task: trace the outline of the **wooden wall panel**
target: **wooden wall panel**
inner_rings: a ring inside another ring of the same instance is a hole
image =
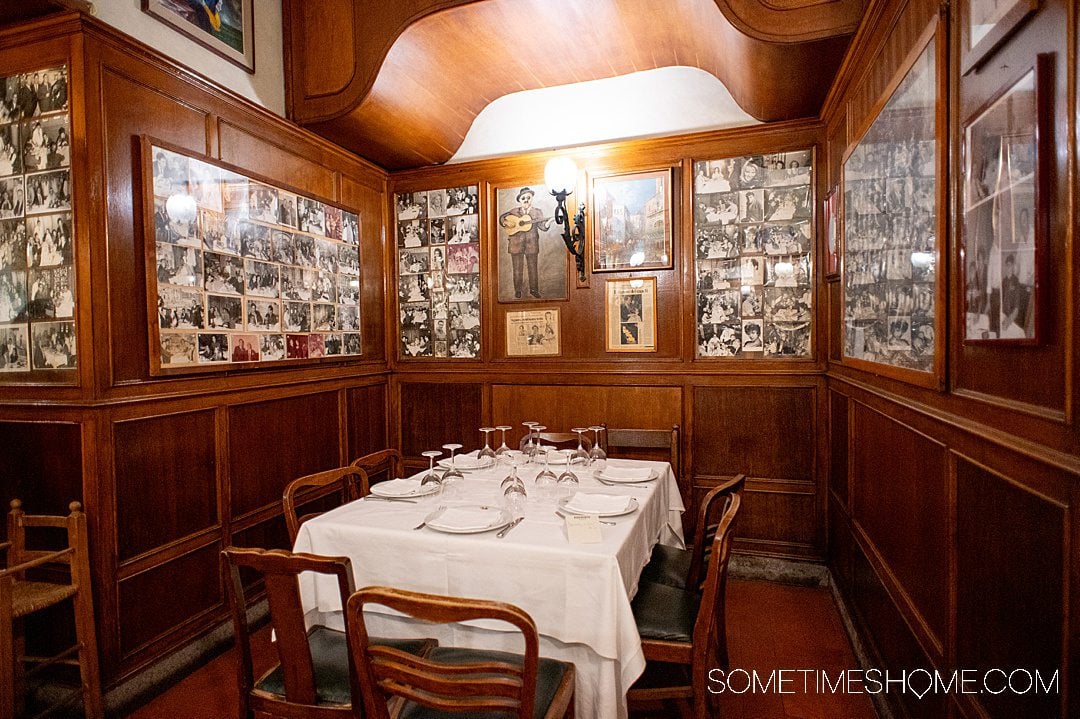
[[[348,429],[347,456],[351,460],[364,455],[391,446],[387,440],[387,403],[386,386],[381,384],[347,390],[347,425]]]
[[[75,423],[2,421],[0,425],[0,457],[4,458],[0,469],[0,513],[6,517],[11,499],[20,499],[28,513],[66,515],[70,501],[83,501],[82,470],[81,425]],[[6,519],[0,528],[0,536],[6,536]]]
[[[745,386],[726,387],[696,387],[694,395],[694,431],[693,450],[695,475],[718,475],[746,473],[749,477],[813,482],[815,478],[816,433],[815,410],[815,389],[810,387]]]
[[[256,522],[240,530],[233,532],[230,541],[231,545],[239,547],[250,547],[270,549],[291,549],[292,546],[283,514],[276,514],[270,518]]]
[[[219,521],[214,410],[192,412],[118,422],[113,426],[118,558],[122,561],[217,525]]]
[[[495,424],[513,425],[513,429],[507,432],[507,443],[515,447],[525,432],[521,421],[537,421],[552,431],[568,431],[574,427],[585,427],[606,422],[609,427],[644,429],[671,429],[672,425],[682,424],[682,390],[678,387],[644,386],[568,386],[509,384],[494,384],[492,388],[492,417]]]
[[[401,423],[401,449],[407,457],[418,457],[422,451],[441,450],[442,445],[448,443],[459,443],[470,448],[478,446],[480,434],[477,429],[482,425],[482,385],[477,383],[453,383],[445,380],[440,382],[403,382],[398,386]]]
[[[757,553],[793,555],[803,557],[814,556],[818,553],[819,523],[817,508],[818,500],[811,487],[808,493],[745,490],[742,494],[745,510],[740,510],[736,531],[738,547]]]
[[[119,586],[119,610],[123,620],[120,624],[120,647],[122,656],[131,657],[155,640],[160,639],[171,633],[185,631],[185,623],[196,622],[203,615],[220,606],[223,601],[219,564],[220,543],[215,542],[200,549],[120,581]]]
[[[849,436],[848,427],[849,401],[847,396],[831,389],[828,394],[829,400],[829,435],[830,443],[829,460],[828,487],[836,496],[842,505],[846,508],[848,503],[848,463],[849,455],[848,448]]]
[[[276,178],[300,191],[326,200],[337,201],[334,173],[332,169],[319,164],[308,155],[301,155],[271,141],[263,128],[245,128],[226,121],[220,121],[219,126],[220,158],[224,161],[268,178]],[[300,146],[294,150],[311,152],[312,148]]]
[[[228,415],[229,457],[229,475],[232,516],[236,518],[267,505],[280,504],[282,493],[286,484],[297,477],[338,466],[342,463],[337,393],[323,392],[229,407]]]
[[[914,610],[925,623],[940,651],[946,639],[949,606],[948,565],[942,558],[948,556],[950,539],[949,500],[944,446],[888,417],[861,404],[855,404],[852,426],[851,503],[853,520],[905,594],[910,597]]]
[[[985,671],[992,669],[1039,671],[1047,680],[1066,665],[1064,629],[1067,625],[1064,594],[1073,560],[1068,542],[1068,507],[1028,490],[1017,483],[962,458],[957,458],[957,666]],[[1035,692],[1019,694],[1005,691],[1000,694],[979,694],[977,701],[989,717],[1065,717],[1065,710],[1058,695]],[[1024,676],[1016,676],[1017,686],[1024,687]],[[994,688],[1002,677],[993,675]]]

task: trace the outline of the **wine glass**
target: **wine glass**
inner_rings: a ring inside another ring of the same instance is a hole
[[[511,466],[510,474],[503,478],[500,484],[500,489],[505,490],[510,485],[516,483],[522,483],[517,473],[520,462],[519,457],[512,455],[507,455]]]
[[[490,435],[497,428],[487,427],[483,427],[478,430],[484,433],[484,445],[477,455],[478,460],[477,465],[481,468],[487,468],[493,466],[496,460],[496,452],[490,447]]]
[[[523,512],[527,497],[527,492],[524,483],[514,475],[514,481],[507,484],[503,491],[504,502],[506,506],[515,516],[519,516]]]
[[[425,457],[429,458],[429,470],[421,479],[421,487],[434,484],[438,488],[432,494],[437,495],[441,492],[442,486],[442,480],[434,469],[434,459],[443,453],[437,450],[429,450],[421,453]]]
[[[564,449],[559,451],[564,461],[565,466],[564,470],[557,478],[556,482],[559,494],[565,497],[570,497],[576,489],[579,484],[579,480],[577,476],[571,469],[571,460],[575,450]]]
[[[456,468],[455,461],[455,452],[462,447],[462,445],[453,443],[443,445],[443,448],[448,450],[450,454],[449,466],[444,473],[441,481],[444,495],[450,498],[460,493],[461,484],[464,480],[464,474]]]
[[[500,459],[512,450],[510,448],[506,443],[506,431],[513,428],[512,426],[504,425],[495,426],[495,429],[501,431],[501,445],[495,452],[496,458]]]
[[[600,443],[600,434],[605,428],[601,425],[589,426],[589,430],[594,431],[594,441],[593,446],[589,452],[589,463],[595,470],[599,471],[603,470],[606,465],[607,455]]]
[[[535,453],[535,444],[533,436],[533,429],[538,423],[534,421],[526,421],[521,424],[527,428],[527,433],[525,442],[522,448],[527,460],[531,460]]]
[[[557,481],[557,476],[555,472],[550,469],[550,453],[548,449],[537,447],[537,456],[542,453],[544,458],[544,465],[542,470],[538,473],[534,479],[534,486],[538,489],[537,493],[540,498],[548,498],[552,493]]]
[[[584,449],[582,433],[589,430],[586,428],[578,427],[570,430],[578,435],[578,444],[577,448],[573,450],[572,460],[572,464],[583,465],[587,464],[590,458],[589,452]]]
[[[533,462],[539,462],[540,453],[546,449],[541,445],[541,441],[540,437],[541,433],[545,431],[548,427],[538,424],[534,424],[532,430],[531,451],[530,455]]]

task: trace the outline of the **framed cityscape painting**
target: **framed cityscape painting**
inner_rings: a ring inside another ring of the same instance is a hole
[[[141,0],[142,10],[250,73],[254,73],[254,0]]]
[[[672,209],[672,169],[668,169],[595,177],[592,182],[591,202],[592,236],[592,272],[623,271],[672,268],[673,264]]]
[[[143,137],[146,190],[146,243],[151,374],[233,369],[240,365],[344,358],[361,354],[359,216],[355,213],[288,190]]]
[[[843,362],[933,388],[940,385],[943,366],[938,348],[946,317],[942,281],[939,272],[942,251],[941,172],[943,158],[938,138],[945,137],[940,106],[942,57],[945,43],[940,24],[935,19],[885,95],[886,99],[855,145],[848,150],[843,167],[842,276],[844,324]]]

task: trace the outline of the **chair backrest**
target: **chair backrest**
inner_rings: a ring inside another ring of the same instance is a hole
[[[501,712],[524,719],[533,717],[538,663],[538,634],[531,617],[516,606],[494,601],[448,597],[383,587],[367,587],[356,592],[348,601],[346,615],[349,645],[368,719],[389,719],[387,701],[397,696],[437,710],[461,712],[463,717],[489,712]],[[381,605],[418,619],[438,623],[451,623],[487,618],[505,621],[522,632],[525,646],[521,664],[499,661],[497,657],[482,661],[445,663],[433,658],[421,658],[389,647],[372,645],[363,620],[363,610],[366,605]]]
[[[7,554],[9,568],[27,563],[36,563],[40,566],[51,564],[63,564],[70,568],[73,584],[78,584],[80,580],[89,583],[88,561],[88,541],[85,516],[79,502],[70,502],[67,516],[46,515],[32,515],[24,513],[20,499],[13,499],[10,504],[11,508],[7,520],[7,537],[10,544]],[[59,552],[55,549],[31,549],[27,541],[27,529],[42,529],[42,538],[54,540],[53,534],[59,535],[60,531],[52,532],[47,530],[62,530],[66,535],[64,545]]]
[[[669,462],[677,481],[682,489],[682,482],[680,458],[680,430],[678,425],[673,425],[671,429],[632,429],[608,428],[602,434],[601,445],[610,458],[623,456],[632,459],[645,459],[654,458]]]
[[[351,465],[304,476],[294,480],[287,485],[283,493],[284,513],[291,542],[295,542],[300,524],[318,514],[318,512],[298,516],[297,507],[303,503],[327,496],[326,488],[334,486],[340,493],[340,504],[345,504],[369,493],[369,480],[366,472],[359,467]]]
[[[693,643],[694,667],[726,667],[728,663],[726,644],[726,581],[733,533],[732,528],[741,504],[741,498],[738,493],[726,495],[723,502],[724,509],[712,543],[712,558],[708,565],[699,612],[695,623]]]
[[[554,446],[560,449],[575,449],[578,444],[578,434],[571,432],[539,432],[531,435],[527,434],[522,438],[519,444],[519,448],[523,449],[531,437],[539,437],[541,444],[545,445]],[[586,450],[590,450],[592,446],[592,442],[588,437],[582,434],[582,445]]]
[[[404,458],[400,450],[388,448],[362,456],[353,461],[350,465],[364,470],[367,474],[370,483],[380,472],[385,470],[388,474],[387,479],[401,478],[405,476]]]
[[[250,716],[248,709],[249,696],[254,684],[250,637],[251,631],[247,618],[247,601],[240,569],[252,570],[264,580],[279,663],[282,669],[286,700],[292,704],[316,705],[316,683],[312,657],[300,594],[298,577],[301,572],[313,572],[335,576],[343,607],[354,587],[350,560],[346,557],[328,557],[287,551],[229,547],[222,551],[223,571],[238,651],[238,675],[240,691],[241,717]]]
[[[694,532],[693,548],[686,586],[693,588],[699,587],[704,580],[712,552],[714,539],[720,526],[728,497],[739,494],[745,485],[746,478],[745,474],[739,474],[715,487],[707,493],[700,503]]]

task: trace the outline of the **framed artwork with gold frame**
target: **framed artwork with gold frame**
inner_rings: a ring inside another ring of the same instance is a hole
[[[592,181],[590,200],[592,247],[592,272],[602,272],[668,269],[673,268],[672,168],[663,169],[594,177]]]

